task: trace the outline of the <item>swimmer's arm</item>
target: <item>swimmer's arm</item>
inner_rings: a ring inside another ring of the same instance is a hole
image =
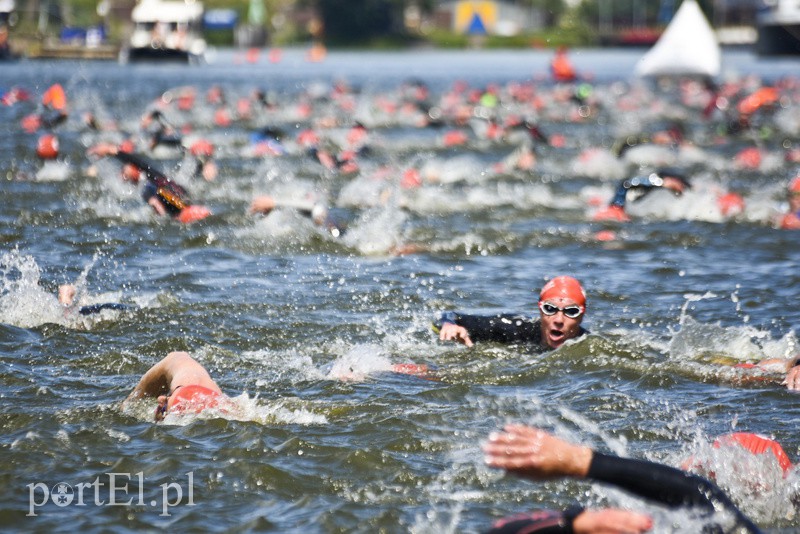
[[[800,354],[787,360],[787,373],[785,378],[781,384],[786,385],[787,389],[791,391],[800,391]]]
[[[162,360],[147,371],[142,377],[137,385],[129,395],[126,401],[148,397],[157,397],[160,395],[168,393],[171,380],[171,375],[164,361]]]
[[[434,332],[438,334],[441,341],[456,341],[462,343],[468,347],[473,346],[473,342],[470,337],[468,330],[464,327],[458,324],[458,315],[452,311],[448,311],[441,314],[440,318],[432,326]]]
[[[147,202],[154,210],[158,215],[162,216],[166,215],[166,210],[162,202],[155,195],[149,198],[148,198]]]

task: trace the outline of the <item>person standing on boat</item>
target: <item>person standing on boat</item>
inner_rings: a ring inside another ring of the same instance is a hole
[[[544,350],[556,349],[569,339],[577,338],[588,333],[581,325],[586,309],[586,295],[579,281],[569,276],[557,276],[542,287],[538,303],[539,317],[535,319],[529,316],[517,314],[502,314],[491,316],[468,315],[450,311],[442,313],[440,317],[432,326],[441,341],[456,341],[470,347],[476,342],[520,343],[536,346]]]

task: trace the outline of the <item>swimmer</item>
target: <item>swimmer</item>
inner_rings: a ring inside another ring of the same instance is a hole
[[[729,448],[743,449],[756,457],[765,454],[771,454],[783,474],[783,478],[787,478],[794,467],[791,460],[778,442],[765,436],[748,432],[733,432],[717,437],[712,444],[715,449]],[[716,480],[716,473],[703,461],[693,456],[682,463],[682,469],[693,471],[712,480]],[[756,480],[752,480],[755,489],[759,490],[757,476]]]
[[[158,402],[154,416],[156,422],[161,421],[168,413],[199,413],[205,409],[214,408],[229,410],[234,404],[222,391],[203,366],[185,352],[171,352],[147,371],[123,404],[140,398],[156,397]]]
[[[785,385],[789,391],[800,391],[800,354],[788,358],[770,358],[764,359],[756,363],[741,363],[734,366],[741,369],[754,369],[770,373],[785,373],[785,376],[780,385]]]
[[[149,144],[150,151],[159,146],[182,148],[182,138],[174,126],[168,122],[160,110],[152,110],[143,117],[141,123],[142,128],[146,131],[150,139]]]
[[[544,350],[556,349],[569,339],[577,338],[588,333],[581,325],[586,309],[586,295],[579,281],[569,276],[559,276],[549,281],[542,289],[538,300],[539,318],[535,319],[529,316],[516,314],[503,314],[492,316],[482,316],[462,314],[454,312],[445,312],[432,327],[442,341],[457,341],[471,348],[475,342],[488,341],[506,343],[522,343],[537,346]]]
[[[81,315],[91,315],[99,313],[104,310],[129,311],[135,308],[132,306],[120,303],[98,303],[96,304],[84,305],[77,308],[77,312]],[[77,288],[72,284],[64,284],[59,286],[58,295],[58,300],[65,310],[65,314],[69,311],[76,309],[75,299],[77,294]]]
[[[67,102],[65,91],[61,85],[57,83],[49,87],[42,96],[40,112],[25,117],[22,121],[23,128],[31,134],[39,128],[52,129],[66,121],[68,117]]]
[[[723,526],[738,528],[743,532],[760,533],[759,528],[739,510],[727,495],[713,483],[701,477],[667,466],[643,460],[624,458],[598,452],[588,447],[566,442],[542,430],[522,425],[507,425],[501,433],[492,433],[483,448],[488,465],[525,478],[543,480],[565,477],[598,481],[619,487],[646,499],[674,508],[696,508],[705,512],[717,528],[722,527],[721,510],[735,524]],[[653,520],[648,515],[619,509],[608,509],[593,511],[578,508],[562,512],[544,512],[509,518],[496,523],[490,532],[494,534],[547,533],[642,533],[653,529]]]
[[[691,187],[689,181],[680,173],[672,169],[665,168],[645,176],[638,176],[621,181],[610,204],[607,208],[596,213],[593,218],[596,221],[614,220],[621,222],[627,222],[631,219],[625,212],[625,206],[629,196],[636,195],[634,200],[640,198],[655,189],[663,188],[671,190],[678,196]]]
[[[162,172],[155,167],[155,163],[143,156],[127,152],[116,145],[111,143],[100,143],[90,148],[86,154],[101,156],[112,156],[125,164],[131,165],[146,176],[146,183],[142,191],[142,196],[145,202],[152,207],[157,214],[162,216],[167,215],[181,222],[188,223],[200,220],[211,214],[210,210],[204,206],[192,204],[188,197],[188,192],[181,186],[171,180]]]
[[[789,212],[782,216],[778,222],[778,228],[794,230],[800,229],[800,174],[790,182],[787,192],[789,207]]]
[[[297,210],[298,212],[308,218],[316,225],[328,231],[335,237],[339,237],[344,233],[345,229],[342,225],[337,224],[329,215],[328,208],[320,203],[304,202],[280,202],[270,195],[261,195],[254,198],[250,206],[249,213],[267,215],[277,208],[289,208]]]

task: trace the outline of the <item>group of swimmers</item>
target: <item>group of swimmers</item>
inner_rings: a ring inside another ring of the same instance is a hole
[[[726,530],[759,533],[759,529],[714,482],[688,470],[702,466],[689,461],[680,469],[644,460],[624,458],[567,442],[544,430],[513,423],[489,436],[483,447],[488,465],[525,478],[541,480],[563,477],[591,480],[619,487],[647,500],[673,508],[697,509],[708,525]],[[506,314],[483,316],[445,312],[432,324],[441,341],[456,341],[468,346],[482,342],[523,344],[539,351],[554,350],[589,333],[581,325],[587,309],[587,295],[579,281],[571,276],[557,276],[546,283],[541,290],[538,302],[539,317],[533,320],[529,314]],[[123,404],[146,398],[155,399],[154,420],[161,421],[169,415],[173,417],[213,410],[220,414],[236,414],[237,404],[225,394],[202,365],[185,352],[172,352],[145,372]],[[646,514],[613,508],[591,510],[576,506],[563,511],[548,510],[522,514],[500,520],[490,530],[491,534],[622,533],[645,533],[653,527],[653,519]],[[785,472],[793,466],[784,451],[776,442],[754,434],[739,433],[721,437],[714,445],[743,447],[754,454],[773,453]],[[766,360],[753,366],[774,366],[779,362],[787,371],[786,384],[789,389],[800,390],[800,357],[780,361]],[[396,372],[409,372],[401,363],[393,368]]]
[[[484,448],[488,464],[526,478],[541,479],[560,477],[585,478],[614,485],[652,501],[672,507],[698,507],[712,515],[718,512],[730,512],[735,527],[745,532],[760,532],[757,526],[711,481],[686,471],[641,460],[624,459],[599,453],[588,448],[567,443],[541,430],[520,425],[510,425],[503,432],[491,435]],[[450,311],[445,312],[432,324],[441,341],[455,341],[471,347],[475,342],[523,344],[536,351],[556,350],[569,340],[579,338],[589,333],[581,325],[587,309],[586,293],[578,280],[569,276],[558,276],[547,282],[541,290],[538,301],[539,317],[535,319],[528,314],[505,313],[489,316],[472,315]],[[652,529],[652,521],[647,515],[616,509],[588,511],[579,506],[565,511],[541,511],[500,520],[492,530],[492,534],[549,534],[577,532],[596,533],[642,533]],[[792,465],[779,443],[755,434],[739,433],[721,437],[714,445],[742,447],[754,454],[773,454],[785,473]],[[767,359],[740,367],[778,371],[785,374],[784,383],[789,390],[800,391],[800,355],[784,359]],[[686,468],[702,467],[687,461]],[[712,524],[721,519],[711,518]]]
[[[514,425],[490,436],[484,448],[488,464],[522,476],[539,479],[561,476],[592,479],[617,485],[636,494],[670,506],[698,506],[712,513],[719,509],[731,512],[734,522],[750,533],[759,529],[712,482],[679,470],[643,461],[622,459],[565,442],[539,429]],[[495,316],[481,316],[452,312],[444,313],[433,326],[442,341],[459,341],[468,346],[484,341],[528,344],[544,350],[558,349],[567,341],[588,334],[582,325],[587,305],[586,293],[576,279],[561,275],[551,280],[542,288],[538,303],[538,318],[534,319],[528,314],[503,314]],[[236,406],[198,362],[185,352],[172,352],[146,372],[126,401],[149,397],[156,399],[155,418],[159,422],[167,416],[216,409],[224,413],[236,410]],[[130,181],[138,181],[144,175],[143,197],[156,213],[185,222],[200,220],[210,214],[209,209],[192,203],[186,190],[163,173],[152,160],[132,151],[121,143],[102,143],[89,148],[89,155],[115,158],[128,168],[126,175]],[[622,510],[591,511],[575,509],[564,512],[545,512],[504,520],[495,527],[495,532],[647,532],[653,525],[647,516]],[[625,202],[632,193],[643,194],[661,187],[680,195],[691,186],[688,178],[677,169],[663,168],[646,175],[628,178],[621,182],[604,217],[599,215],[597,219],[625,221]],[[790,210],[779,225],[784,228],[800,228],[800,177],[789,184]],[[795,357],[779,362],[759,362],[756,367],[783,365],[788,389],[800,389],[800,368]],[[40,125],[54,127],[64,120],[64,107],[56,90],[49,103],[54,112],[40,117]],[[150,118],[157,127],[153,146],[171,143],[174,139],[162,117],[151,113]],[[269,214],[279,203],[271,196],[258,196],[250,206],[253,213]],[[319,225],[327,225],[325,206],[311,205],[300,209]],[[67,306],[74,300],[74,292],[67,288],[60,295]]]
[[[424,84],[409,84],[401,98],[430,125],[433,119],[447,125],[472,128],[476,136],[499,140],[515,138],[515,130],[526,130],[526,138],[500,167],[502,173],[516,168],[530,170],[537,160],[536,146],[558,147],[563,145],[563,136],[547,135],[532,121],[510,115],[504,118],[501,103],[503,98],[511,98],[509,109],[523,108],[529,98],[534,109],[540,109],[540,96],[520,90],[505,96],[497,86],[489,85],[483,92],[466,88],[456,89],[444,95],[438,105],[434,105]],[[143,116],[141,126],[147,138],[145,151],[173,147],[192,155],[197,168],[195,174],[212,180],[217,173],[213,145],[204,139],[189,146],[181,130],[197,126],[188,122],[183,128],[171,124],[166,115],[170,110],[184,115],[197,105],[196,91],[191,87],[165,93]],[[190,199],[186,187],[150,162],[145,162],[135,154],[129,141],[115,143],[121,156],[107,152],[123,162],[125,175],[132,182],[133,176],[144,175],[143,196],[156,212],[186,222],[199,221],[212,212]],[[349,176],[362,170],[361,161],[372,152],[369,141],[371,129],[351,117],[346,139],[337,140],[339,151],[329,150],[321,137],[321,128],[343,125],[345,118],[332,117],[298,133],[296,146],[328,168]],[[624,222],[631,219],[625,207],[645,194],[658,189],[666,189],[678,196],[692,188],[689,173],[677,167],[659,167],[647,172],[623,178],[607,205],[592,216],[592,220]],[[711,89],[709,118],[715,113],[736,111],[750,123],[761,115],[769,116],[778,105],[776,97],[744,106],[757,93],[739,85]],[[53,130],[64,122],[68,116],[64,89],[55,83],[43,95],[39,112],[28,116],[22,121],[26,131]],[[625,137],[625,142],[613,150],[619,158],[642,145],[665,146],[682,146],[686,144],[686,135],[681,125],[674,125],[660,132]],[[278,114],[275,99],[257,91],[252,97],[236,101],[236,109],[242,122],[260,110],[267,117]],[[267,155],[281,155],[287,153],[286,134],[276,127],[258,128],[259,143],[268,145]],[[214,122],[220,126],[231,125],[235,113],[228,112],[226,94],[216,85],[207,94],[208,103],[215,107]],[[721,192],[718,199],[723,217],[743,212],[745,200],[735,192]],[[327,98],[343,111],[353,113],[355,95],[347,86],[337,85]],[[38,153],[44,158],[51,158],[58,154],[58,138],[50,133],[40,136]],[[411,167],[402,173],[401,187],[417,187],[427,180],[427,171]],[[311,219],[340,236],[343,228],[319,214],[329,208],[320,204],[311,207],[317,212]],[[777,227],[791,229],[799,226],[796,209],[791,209],[775,223]],[[308,120],[313,97],[299,98],[297,115]],[[379,99],[375,104],[400,115],[397,105]],[[105,140],[90,148],[89,155],[103,155]],[[85,124],[102,134],[100,122],[93,115]],[[597,102],[588,104],[586,95],[576,98],[576,104],[599,106]],[[251,212],[266,213],[257,209],[260,199],[255,198]],[[770,94],[782,95],[776,83]],[[557,54],[553,64],[563,63],[561,54]],[[559,81],[575,81],[574,74]],[[741,105],[730,105],[736,97]],[[475,125],[479,122],[489,125],[484,128]],[[494,95],[495,99],[485,99],[485,95]],[[312,215],[304,206],[300,211]],[[469,135],[456,144],[465,143]]]

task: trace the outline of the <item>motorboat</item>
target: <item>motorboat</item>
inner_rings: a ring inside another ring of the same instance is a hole
[[[140,0],[132,12],[133,29],[126,45],[120,51],[120,62],[151,61],[176,61],[190,63],[199,63],[204,61],[207,45],[202,33],[203,4],[195,0]]]
[[[800,0],[762,0],[762,7],[757,11],[756,22],[757,31],[756,52],[760,55],[795,55],[800,54]]]

